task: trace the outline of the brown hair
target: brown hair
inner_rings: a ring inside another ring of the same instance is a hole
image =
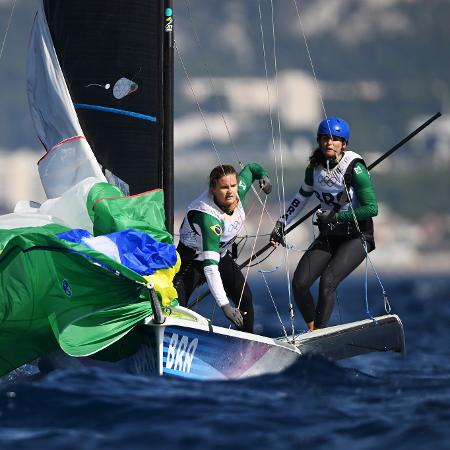
[[[309,165],[314,168],[320,166],[325,166],[326,162],[326,159],[321,149],[320,148],[316,148],[313,152],[309,158]]]
[[[211,189],[215,187],[219,179],[226,175],[233,174],[237,175],[237,173],[233,166],[229,165],[219,165],[214,168],[211,172],[209,176],[209,188]]]

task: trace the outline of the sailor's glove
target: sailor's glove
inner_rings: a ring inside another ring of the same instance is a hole
[[[277,221],[275,226],[272,232],[270,237],[270,241],[273,246],[278,246],[276,245],[280,244],[284,247],[286,247],[285,234],[285,225],[283,222]]]
[[[259,181],[259,185],[260,187],[266,195],[270,194],[270,193],[272,190],[272,185],[268,176],[263,176]]]
[[[332,231],[336,227],[337,221],[336,217],[336,213],[333,209],[327,210],[321,210],[319,209],[316,215],[317,220],[317,224],[321,233],[328,233]]]
[[[225,305],[221,307],[222,310],[224,314],[237,328],[242,330],[243,328],[243,318],[241,313],[239,309],[235,308],[228,303],[228,304]]]

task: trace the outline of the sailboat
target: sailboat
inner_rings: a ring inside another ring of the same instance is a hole
[[[18,350],[0,356],[2,371],[36,359],[41,371],[83,366],[94,366],[141,375],[157,374],[203,380],[220,379],[238,379],[283,371],[304,356],[319,355],[334,361],[376,351],[405,352],[403,325],[398,316],[391,314],[289,337],[273,338],[216,326],[208,319],[190,309],[179,306],[156,278],[150,280],[125,263],[110,248],[113,234],[132,228],[148,233],[161,245],[158,250],[169,255],[154,271],[176,270],[173,255],[174,178],[173,159],[173,69],[174,25],[172,1],[86,2],[43,0],[36,17],[31,36],[28,69],[28,93],[31,113],[38,136],[46,151],[38,164],[40,177],[48,200],[41,205],[22,202],[9,217],[0,219],[0,228],[18,230],[12,239],[6,240],[0,258],[0,269],[8,279],[21,276],[14,264],[33,268],[40,261],[54,278],[28,297],[46,304],[38,317],[33,308],[34,335],[20,349],[24,356],[16,357]],[[4,327],[8,326],[8,317],[14,318],[15,303],[11,300],[5,314]],[[93,233],[73,241],[72,229]],[[17,322],[11,320],[8,331],[17,331]],[[33,290],[21,279],[18,284],[26,286],[25,292]],[[35,226],[44,227],[44,231],[32,233]],[[19,330],[24,340],[25,327]],[[81,243],[93,243],[89,248]]]

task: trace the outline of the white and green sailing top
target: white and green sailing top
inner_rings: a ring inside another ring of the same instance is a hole
[[[339,201],[345,190],[345,183],[344,176],[348,169],[352,166],[352,181],[349,191],[352,208],[358,221],[365,221],[377,215],[378,207],[370,176],[361,156],[357,153],[350,151],[345,151],[339,163],[331,162],[328,168],[320,166],[314,168],[310,165],[306,168],[304,181],[299,191],[292,200],[280,220],[288,225],[294,220],[305,206],[313,193],[319,198],[321,210],[332,209],[335,205],[339,205],[340,209],[336,216],[337,222],[350,222],[354,220],[349,201],[340,206]]]
[[[232,212],[228,213],[223,210],[215,203],[213,195],[208,190],[191,202],[187,208],[186,215],[180,228],[180,242],[195,251],[192,259],[203,262],[204,271],[209,287],[219,306],[223,306],[228,302],[218,270],[220,260],[227,252],[243,227],[245,222],[245,212],[242,204],[254,181],[268,175],[265,169],[257,163],[251,163],[244,167],[238,176],[238,204]]]

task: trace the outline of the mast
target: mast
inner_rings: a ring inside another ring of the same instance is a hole
[[[169,232],[173,235],[174,209],[174,140],[173,136],[174,108],[174,49],[173,45],[174,41],[174,35],[173,28],[174,24],[173,17],[173,0],[163,0],[164,27],[163,48],[163,112],[163,143],[162,147],[163,155],[162,159],[163,163],[162,172],[162,187],[164,192],[165,204],[166,226]]]

